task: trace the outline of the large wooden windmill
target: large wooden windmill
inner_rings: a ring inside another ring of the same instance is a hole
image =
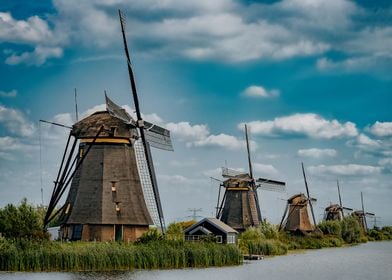
[[[123,109],[112,101],[105,95],[106,101],[106,111],[96,112],[74,124],[71,129],[48,208],[44,221],[45,228],[51,220],[59,214],[61,238],[71,240],[135,240],[153,224],[164,230],[165,224],[151,155],[150,146],[171,151],[172,147],[169,131],[163,128],[147,122],[142,119],[135,82],[130,60],[124,29],[124,18],[119,10],[123,40],[137,119],[135,120]],[[70,187],[66,201],[59,209],[55,209],[69,185]],[[72,137],[74,142],[70,145]]]
[[[312,202],[316,199],[310,198],[308,185],[305,172],[303,163],[301,163],[307,196],[302,193],[294,195],[287,200],[287,204],[283,215],[280,223],[279,230],[283,228],[288,231],[294,232],[298,232],[306,234],[315,230],[316,222],[313,210]],[[313,226],[310,220],[308,208],[310,208],[313,222]]]
[[[353,209],[352,208],[344,207],[342,203],[341,195],[340,190],[339,182],[337,179],[337,185],[339,201],[339,204],[332,204],[325,208],[324,216],[324,220],[328,221],[329,220],[342,220],[344,217],[344,211],[353,211]]]
[[[222,168],[222,176],[227,179],[221,183],[219,189],[217,207],[216,217],[236,230],[240,232],[251,226],[257,226],[261,223],[262,219],[259,204],[259,200],[257,190],[258,188],[275,191],[284,191],[285,187],[285,183],[283,182],[262,178],[254,179],[253,175],[248,136],[247,126],[245,124],[245,133],[246,139],[249,169],[249,173],[239,172],[238,171],[226,168]],[[224,194],[222,199],[220,199],[221,190],[222,186],[225,189]]]

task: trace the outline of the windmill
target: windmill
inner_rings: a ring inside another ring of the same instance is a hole
[[[241,172],[227,168],[222,168],[222,176],[227,179],[221,183],[219,187],[217,205],[216,217],[236,230],[240,232],[251,226],[258,226],[262,220],[260,210],[257,189],[261,188],[262,189],[276,191],[285,191],[285,182],[278,181],[262,178],[254,179],[251,160],[247,126],[245,123],[245,132],[247,152],[249,169],[249,173]],[[222,199],[220,198],[222,186],[225,190]]]
[[[363,194],[361,191],[361,204],[362,208],[361,210],[357,210],[352,213],[352,216],[356,218],[362,230],[366,233],[368,229],[366,217],[375,217],[375,213],[365,212],[363,196]]]
[[[165,226],[163,214],[150,148],[151,147],[167,150],[173,150],[169,131],[142,119],[135,82],[130,60],[124,29],[124,18],[119,10],[119,14],[128,69],[137,119],[135,120],[123,109],[112,101],[105,93],[106,105],[106,111],[99,111],[75,123],[71,128],[53,191],[44,221],[45,228],[54,217],[59,216],[61,237],[70,240],[135,240],[153,224],[159,227],[164,231]],[[55,209],[69,185],[68,195],[64,204],[57,211]],[[79,141],[79,148],[75,147]]]
[[[339,182],[337,179],[337,185],[339,201],[339,204],[332,204],[325,208],[324,216],[324,220],[328,221],[329,220],[342,220],[344,217],[344,212],[345,210],[349,211],[353,211],[353,209],[352,208],[344,207],[342,203],[341,195],[340,190]]]
[[[308,185],[305,172],[303,163],[301,163],[307,196],[302,193],[294,195],[287,200],[287,204],[279,226],[279,230],[283,229],[293,232],[300,232],[306,234],[315,230],[316,222],[314,214],[312,202],[316,202],[316,199],[310,197]],[[313,225],[311,224],[309,216],[308,205],[310,209],[313,222]]]

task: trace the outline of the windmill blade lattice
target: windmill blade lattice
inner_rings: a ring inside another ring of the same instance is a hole
[[[282,192],[286,191],[286,186],[285,182],[278,181],[262,178],[258,178],[256,181],[258,189],[259,188],[265,190],[273,191],[278,192]]]
[[[149,211],[151,217],[153,221],[156,226],[160,226],[160,221],[158,209],[155,198],[153,190],[153,186],[151,180],[149,172],[148,165],[145,155],[144,148],[140,139],[134,143],[134,147],[136,158],[137,166],[142,186],[142,188],[146,204]]]

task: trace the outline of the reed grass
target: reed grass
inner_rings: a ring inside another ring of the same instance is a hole
[[[217,244],[195,243],[160,241],[137,245],[112,242],[105,243],[103,242],[98,243],[76,242],[72,243],[50,242],[15,241],[5,240],[0,241],[0,270],[5,271],[111,271],[116,270],[176,268],[217,266],[237,265],[242,263],[242,258],[241,253],[236,246]]]

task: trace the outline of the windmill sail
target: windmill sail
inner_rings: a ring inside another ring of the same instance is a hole
[[[135,124],[134,120],[132,118],[126,111],[126,110],[121,107],[115,103],[107,96],[106,91],[105,94],[106,108],[110,115],[117,118],[121,120],[127,124],[131,124],[131,123]]]
[[[164,225],[163,213],[160,200],[155,174],[150,151],[150,145],[147,138],[146,133],[145,127],[145,123],[142,118],[137,91],[136,84],[133,72],[131,63],[130,56],[127,44],[124,27],[125,23],[125,19],[123,15],[119,9],[119,16],[121,28],[124,47],[125,55],[126,55],[128,72],[131,85],[131,91],[135,107],[137,119],[136,125],[139,129],[141,140],[144,150],[145,157],[148,171],[157,208],[159,217],[160,225],[162,232],[165,230]],[[154,133],[165,137],[165,132],[164,134]],[[168,146],[165,141],[162,146]],[[152,141],[155,143],[160,143],[158,139],[158,141]],[[154,132],[151,125],[150,131]],[[165,140],[170,139],[170,137],[166,137]],[[168,136],[170,134],[166,133]],[[171,147],[171,141],[170,144]]]
[[[164,150],[173,151],[172,141],[171,140],[170,135],[170,131],[157,125],[144,121],[145,136],[151,147],[152,147]]]
[[[284,192],[286,189],[286,183],[281,181],[272,180],[263,178],[259,178],[256,180],[257,186],[257,187],[262,189],[265,190],[280,192]]]

